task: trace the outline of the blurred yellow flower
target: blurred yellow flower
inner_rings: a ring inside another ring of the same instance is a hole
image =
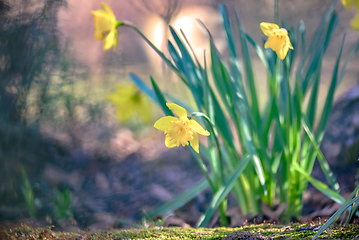
[[[358,8],[359,6],[358,6],[359,4],[359,0],[341,0],[342,3],[345,8],[348,8],[352,6],[354,2],[357,6]]]
[[[198,134],[209,136],[210,134],[207,130],[203,129],[201,125],[192,119],[188,119],[186,109],[176,104],[172,103],[166,103],[167,107],[172,110],[173,110],[176,115],[178,115],[178,118],[171,116],[166,116],[161,118],[155,122],[154,127],[164,132],[166,136],[165,143],[166,147],[170,148],[177,147],[180,145],[185,146],[190,143],[193,149],[199,154],[199,143]]]
[[[355,18],[352,20],[351,25],[352,29],[357,30],[359,30],[359,14],[357,14]]]
[[[103,41],[104,39],[104,44],[103,46],[104,50],[108,50],[113,46],[114,49],[117,49],[118,41],[118,33],[117,28],[124,24],[121,22],[116,20],[116,18],[111,8],[105,3],[101,3],[101,10],[91,11],[91,12],[94,16],[94,27],[95,29],[94,38],[99,41]],[[104,37],[105,33],[107,33],[107,37]]]
[[[293,48],[289,39],[287,30],[283,28],[279,28],[279,26],[275,24],[264,22],[260,23],[260,27],[263,32],[267,37],[268,35],[268,39],[264,46],[266,48],[270,48],[277,53],[278,57],[283,60],[286,56],[288,52],[289,49],[293,49]]]
[[[150,105],[149,100],[141,90],[137,88],[137,86],[133,84],[120,84],[114,92],[110,93],[107,97],[110,102],[115,106],[116,110],[116,115],[117,119],[121,122],[127,122],[134,116],[138,115],[142,118],[143,122],[149,123],[152,117],[152,113]]]
[[[359,12],[359,4],[359,0],[341,0],[342,3],[345,8],[349,8],[350,7],[354,4],[356,5],[357,9],[357,11]],[[359,13],[358,12],[356,17],[351,21],[351,25],[352,29],[357,30],[359,30]]]

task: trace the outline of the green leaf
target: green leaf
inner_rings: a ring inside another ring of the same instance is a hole
[[[354,203],[358,201],[359,201],[359,196],[356,196],[356,197],[352,199],[345,204],[330,217],[327,221],[319,230],[315,235],[312,240],[314,240],[328,228],[330,224],[331,224],[345,211]]]
[[[230,175],[225,185],[220,188],[215,194],[213,198],[209,207],[203,217],[198,221],[197,226],[198,227],[205,227],[208,223],[220,204],[227,196],[232,189],[233,186],[244,169],[247,165],[251,157],[247,156],[243,159],[242,159],[236,168]]]
[[[333,72],[332,78],[330,86],[325,103],[320,119],[316,135],[317,143],[321,143],[323,136],[324,138],[325,129],[331,110],[334,98],[335,91],[337,87],[338,77],[338,72],[340,61],[341,56],[343,48],[345,38],[344,34],[341,46],[336,62]]]
[[[325,159],[323,154],[320,149],[319,145],[316,141],[314,136],[310,130],[304,118],[302,120],[302,124],[304,129],[312,144],[316,153],[317,157],[323,172],[331,188],[338,192],[340,188],[338,183],[333,173],[330,168],[329,164],[328,163]],[[310,161],[314,161],[311,158]]]
[[[158,101],[156,95],[153,90],[148,87],[137,75],[133,73],[129,73],[129,76],[131,80],[135,83],[140,90],[141,90],[149,97],[155,102],[158,103]]]
[[[166,100],[163,95],[160,89],[157,84],[151,76],[151,82],[155,92],[156,96],[158,100],[158,102],[162,108],[164,112],[167,116],[174,116],[174,115],[171,110],[167,107],[166,102]]]
[[[250,93],[251,99],[251,107],[254,120],[255,121],[257,126],[261,125],[260,124],[259,102],[256,89],[254,76],[252,64],[247,44],[247,40],[246,35],[240,23],[240,21],[237,15],[236,16],[237,23],[239,30],[239,34],[241,45],[242,54],[244,66],[245,66],[246,80],[246,85],[249,86]]]
[[[195,185],[183,193],[175,197],[164,204],[163,204],[156,208],[151,211],[150,211],[149,215],[153,217],[160,216],[162,216],[179,208],[197,196],[202,192],[209,187],[208,181],[206,179],[202,179],[202,180],[194,184]]]
[[[129,27],[135,30],[146,43],[155,51],[170,68],[175,72],[186,85],[188,85],[187,81],[183,76],[181,73],[165,55],[165,54],[156,47],[141,31],[136,27],[128,23],[127,23],[122,26],[124,26]]]
[[[305,170],[300,167],[297,163],[293,163],[291,167],[293,169],[297,171],[303,175],[315,188],[321,192],[334,201],[340,204],[343,204],[345,200],[340,194],[335,191],[331,190],[327,185],[320,181],[308,175]]]

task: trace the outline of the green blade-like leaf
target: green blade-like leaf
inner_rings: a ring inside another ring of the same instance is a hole
[[[340,50],[336,61],[330,86],[325,103],[320,119],[316,135],[316,139],[318,143],[321,143],[322,139],[324,136],[326,126],[331,110],[334,98],[335,90],[337,89],[338,75],[339,66],[345,38],[344,34]]]
[[[302,125],[313,146],[317,156],[319,162],[323,172],[331,188],[338,192],[339,192],[340,187],[333,173],[330,168],[329,164],[328,163],[325,159],[323,154],[320,149],[319,145],[316,140],[314,136],[310,130],[308,125],[305,119],[303,117],[302,121]]]
[[[236,55],[234,40],[233,32],[231,26],[228,15],[228,11],[226,7],[222,4],[220,4],[219,7],[219,9],[222,15],[223,19],[223,25],[227,35],[227,39],[229,48],[230,51],[229,51],[231,58],[237,58],[237,53]]]
[[[243,61],[245,67],[246,79],[246,83],[249,88],[251,99],[251,107],[254,120],[257,126],[261,125],[260,124],[259,102],[256,89],[254,76],[251,58],[249,52],[247,44],[247,40],[246,35],[238,17],[237,13],[236,16],[237,23],[239,30],[239,34],[241,45]]]
[[[149,215],[153,217],[160,216],[162,216],[179,208],[197,196],[198,196],[198,194],[202,192],[209,187],[208,181],[204,179],[194,184],[194,186],[183,193],[175,197],[164,204],[158,207],[151,211],[150,211]]]
[[[349,66],[349,65],[354,58],[359,49],[359,40],[358,42],[354,47],[345,63],[343,66],[339,76],[339,78],[337,82],[337,84],[338,86],[341,82],[345,74],[347,69]]]
[[[343,204],[345,200],[340,194],[333,190],[328,187],[327,185],[320,181],[308,175],[305,170],[300,167],[297,163],[293,163],[291,167],[292,169],[297,171],[303,175],[315,188],[321,192],[334,201],[340,204]]]
[[[210,206],[207,210],[203,218],[201,218],[197,224],[197,227],[205,227],[208,223],[221,202],[223,201],[232,189],[233,186],[244,169],[247,165],[250,160],[250,159],[249,155],[240,161],[240,162],[236,168],[230,175],[225,185],[218,190],[215,194],[211,202]]]
[[[140,90],[141,90],[149,97],[155,102],[158,103],[158,101],[156,95],[153,90],[148,87],[137,75],[133,73],[129,73],[129,76],[131,80],[135,83]]]
[[[131,28],[134,29],[149,46],[156,52],[171,69],[175,72],[186,85],[188,85],[187,81],[183,76],[181,73],[165,55],[165,54],[156,47],[137,27],[127,23],[123,25]]]
[[[167,107],[166,102],[166,100],[163,95],[161,90],[160,89],[157,84],[151,76],[151,82],[155,92],[156,96],[158,100],[158,102],[162,108],[164,112],[167,116],[174,116],[174,115],[171,110]]]
[[[168,39],[168,49],[169,53],[172,58],[172,59],[181,73],[184,74],[184,69],[181,57],[180,56],[171,42]]]
[[[359,196],[357,196],[349,201],[345,204],[330,217],[327,221],[319,230],[315,235],[313,238],[313,240],[314,240],[328,228],[330,224],[331,224],[345,211],[354,203],[358,201],[359,201]]]

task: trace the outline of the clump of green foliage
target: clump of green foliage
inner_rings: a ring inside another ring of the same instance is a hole
[[[71,194],[69,189],[65,189],[62,191],[55,191],[55,192],[53,200],[55,207],[55,211],[54,215],[56,219],[64,219],[73,218],[72,204],[71,199]]]
[[[344,35],[341,45],[336,49],[337,53],[329,88],[322,111],[317,107],[323,60],[338,23],[338,17],[335,8],[338,1],[334,0],[329,4],[310,42],[306,42],[306,29],[303,21],[294,27],[286,27],[285,23],[279,24],[279,1],[275,0],[275,14],[276,24],[284,26],[288,30],[288,34],[294,50],[289,52],[283,61],[270,49],[263,49],[262,44],[258,44],[246,33],[238,15],[232,20],[226,7],[220,5],[220,11],[223,17],[223,27],[227,37],[229,59],[223,59],[215,45],[211,33],[202,22],[198,22],[208,33],[210,44],[210,66],[205,59],[201,65],[183,31],[178,32],[170,26],[170,32],[174,41],[168,41],[169,58],[146,38],[137,27],[125,22],[120,26],[134,29],[164,61],[190,91],[196,104],[195,111],[185,103],[168,93],[163,93],[155,80],[151,77],[152,90],[136,74],[130,74],[131,79],[151,98],[161,107],[166,115],[174,116],[166,104],[167,101],[175,102],[194,113],[188,117],[198,116],[206,118],[202,123],[210,132],[208,139],[208,147],[199,146],[204,159],[192,150],[195,158],[202,170],[205,178],[186,192],[152,211],[151,216],[164,215],[182,206],[209,186],[213,193],[213,198],[206,211],[198,221],[197,227],[205,227],[218,209],[221,226],[225,226],[229,223],[226,215],[227,203],[227,195],[232,191],[243,214],[257,215],[262,213],[261,202],[273,207],[277,199],[285,208],[281,215],[281,220],[287,222],[300,217],[303,206],[303,194],[309,183],[334,201],[344,205],[345,200],[340,194],[340,188],[320,148],[332,106],[335,93],[351,61],[359,49],[359,43],[354,46],[348,58],[341,67],[340,63],[345,41]],[[250,48],[254,49],[266,70],[268,85],[268,94],[264,111],[260,111],[259,98],[262,94],[257,91],[255,76]],[[311,177],[314,163],[317,159],[329,185]],[[294,66],[296,59],[299,64]],[[238,31],[238,38],[234,35]],[[307,104],[304,99],[309,99]]]

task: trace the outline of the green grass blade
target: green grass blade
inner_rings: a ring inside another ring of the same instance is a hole
[[[232,28],[229,19],[228,15],[228,11],[227,7],[222,4],[220,4],[219,7],[220,13],[222,14],[223,20],[223,25],[226,32],[229,49],[230,57],[234,59],[238,57],[237,56],[235,48],[234,38]]]
[[[175,72],[186,85],[188,85],[187,80],[185,79],[181,73],[165,55],[165,54],[156,47],[137,27],[127,23],[122,26],[126,26],[131,28],[135,30],[146,43],[156,52],[171,69]]]
[[[181,73],[184,74],[184,69],[182,61],[180,56],[171,42],[168,39],[168,50],[171,57],[174,62]]]
[[[174,115],[170,109],[166,106],[166,101],[162,92],[158,86],[157,84],[151,76],[151,82],[155,92],[156,96],[158,100],[159,105],[161,106],[164,112],[167,116],[174,116]]]
[[[291,167],[292,169],[297,171],[303,175],[307,180],[308,181],[318,190],[334,201],[340,204],[343,204],[345,201],[345,199],[338,193],[329,188],[327,185],[320,181],[308,175],[305,170],[300,167],[297,163],[293,163]]]
[[[347,69],[349,66],[349,65],[354,58],[359,49],[359,40],[358,42],[354,47],[345,63],[342,68],[341,72],[340,73],[339,80],[338,78],[337,85],[339,85],[340,84],[345,74]]]
[[[245,69],[246,77],[246,83],[249,88],[251,99],[251,107],[254,120],[257,126],[261,125],[260,124],[259,102],[256,89],[254,76],[251,58],[249,52],[247,44],[247,38],[239,19],[237,15],[236,16],[237,23],[239,30],[239,35],[241,46],[243,61]]]
[[[334,12],[336,3],[337,3],[337,0],[333,0],[326,10],[321,19],[321,21],[316,29],[313,39],[308,51],[309,53],[314,52],[314,49],[318,47],[318,43],[325,29],[325,27],[330,20],[333,12]]]
[[[306,122],[303,117],[302,121],[302,125],[313,146],[317,156],[317,158],[319,162],[323,172],[331,188],[338,192],[340,188],[338,183],[333,173],[330,168],[329,164],[328,163],[325,159],[323,153],[322,153],[318,144],[314,136],[310,130]]]
[[[334,98],[334,94],[336,89],[337,89],[338,76],[338,72],[340,61],[341,56],[343,48],[345,38],[344,34],[340,50],[336,61],[330,86],[325,103],[320,119],[317,130],[316,137],[318,143],[321,143],[322,139],[324,136],[326,126],[331,110]]]
[[[195,185],[183,193],[175,197],[164,204],[150,211],[149,215],[153,217],[160,216],[162,216],[179,208],[197,196],[198,196],[198,194],[202,192],[209,187],[208,181],[205,179],[202,180],[194,184]]]
[[[203,218],[201,218],[197,224],[197,227],[205,227],[208,223],[220,204],[227,196],[232,189],[233,186],[236,181],[247,165],[250,160],[250,156],[248,156],[243,159],[242,159],[238,165],[230,175],[225,185],[218,190],[213,197],[212,201]]]
[[[185,44],[178,35],[176,31],[170,25],[169,27],[171,34],[175,41],[181,53],[182,57],[181,59],[184,72],[183,73],[185,77],[188,81],[188,85],[196,102],[198,108],[201,109],[203,95],[202,97],[201,81],[200,83],[201,76],[197,75],[201,73],[201,69],[198,69],[195,64]]]
[[[137,75],[133,73],[129,73],[129,76],[131,80],[135,83],[140,90],[141,90],[149,97],[155,102],[158,103],[158,99],[157,99],[156,95],[153,90],[148,87]]]
[[[314,74],[314,84],[311,93],[309,101],[307,106],[308,125],[311,127],[309,128],[313,128],[315,121],[316,114],[317,108],[318,96],[319,88],[321,77],[321,66],[320,64]]]
[[[268,73],[271,73],[269,67],[268,61],[262,48],[247,34],[245,34],[246,38],[253,47],[255,51],[256,51],[258,56],[267,70]]]
[[[328,228],[330,224],[331,224],[345,211],[354,203],[358,201],[359,201],[359,196],[356,197],[352,199],[341,207],[338,211],[333,214],[327,221],[319,230],[315,235],[313,238],[313,240],[314,240]]]

